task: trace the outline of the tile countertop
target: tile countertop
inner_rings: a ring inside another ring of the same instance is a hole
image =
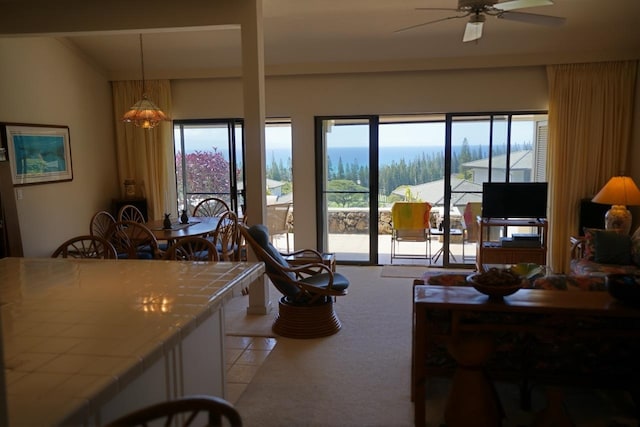
[[[263,274],[263,263],[229,263],[123,260],[83,260],[36,258],[0,258],[0,308],[4,353],[4,365],[9,425],[57,425],[69,416],[103,404],[153,362],[163,356],[163,348],[177,342],[220,307],[224,297],[234,286],[247,286]]]

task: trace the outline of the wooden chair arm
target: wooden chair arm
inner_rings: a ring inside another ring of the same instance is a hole
[[[287,253],[282,253],[280,254],[286,257],[289,256],[301,256],[313,260],[314,258],[318,260],[318,261],[322,261],[322,255],[319,251],[312,249],[304,249],[296,251]]]
[[[584,257],[585,248],[586,242],[586,238],[581,236],[570,236],[570,242],[571,246],[570,255],[571,259],[579,260]]]

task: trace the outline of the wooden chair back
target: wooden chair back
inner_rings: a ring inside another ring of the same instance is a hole
[[[143,214],[137,207],[133,205],[128,204],[122,206],[119,210],[117,220],[120,221],[131,221],[140,223],[144,223],[146,222]]]
[[[193,261],[219,261],[219,256],[216,247],[211,241],[203,237],[197,236],[189,236],[178,240],[168,247],[163,257],[166,260]]]
[[[216,247],[219,253],[219,259],[222,261],[240,261],[240,233],[238,227],[239,225],[237,217],[233,211],[226,211],[219,217],[219,221],[216,229],[213,234],[213,239]]]
[[[116,221],[110,228],[107,234],[107,238],[116,249],[119,258],[134,259],[156,259],[161,258],[161,253],[158,246],[158,242],[152,231],[143,224],[135,221]]]
[[[219,198],[208,198],[197,204],[194,209],[193,216],[196,217],[217,217],[221,215],[225,212],[230,210],[228,204],[223,200]]]
[[[90,224],[90,234],[96,236],[100,237],[105,238],[107,232],[109,228],[112,224],[116,222],[115,218],[108,212],[103,210],[95,213],[92,218]]]
[[[80,235],[72,238],[64,242],[55,250],[51,256],[53,258],[83,258],[106,259],[116,259],[117,255],[115,247],[107,240],[99,236],[87,235]]]
[[[242,420],[240,415],[231,403],[219,397],[200,395],[194,395],[154,404],[127,414],[109,423],[104,427],[129,427],[155,425],[173,426],[178,425],[185,427],[199,425],[204,425],[214,427],[228,426],[233,427],[242,427]]]

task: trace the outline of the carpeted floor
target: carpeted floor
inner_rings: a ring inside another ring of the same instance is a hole
[[[413,406],[410,399],[412,284],[410,278],[380,278],[382,267],[347,267],[339,266],[337,270],[351,278],[350,294],[337,300],[336,309],[344,327],[338,334],[321,339],[301,340],[278,338],[278,343],[236,404],[247,427],[303,426],[314,427],[413,426]],[[614,427],[638,425],[629,421],[633,410],[626,395],[579,390],[569,390],[566,399],[569,413],[578,427]],[[518,396],[516,386],[498,383],[497,388],[506,413],[505,427],[531,425],[534,414],[518,409]],[[427,426],[438,427],[443,423],[442,414],[448,386],[448,380],[430,381],[427,405]],[[269,334],[272,317],[262,316],[261,327],[254,324],[250,327]],[[542,396],[534,389],[534,410],[539,410],[545,405]],[[235,327],[237,333],[250,332],[244,327]],[[225,306],[228,315],[232,310],[228,310],[233,301]],[[235,328],[227,323],[228,331]]]
[[[422,277],[426,272],[443,273],[456,273],[465,272],[471,274],[472,270],[468,269],[445,269],[437,267],[402,265],[385,265],[381,267],[380,276],[384,278],[399,278],[416,279]]]

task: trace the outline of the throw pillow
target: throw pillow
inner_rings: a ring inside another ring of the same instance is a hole
[[[632,261],[636,266],[640,267],[640,226],[633,234],[631,238],[631,247],[632,245],[631,253]]]
[[[584,227],[583,232],[584,230],[584,236],[585,240],[583,258],[590,261],[593,261],[595,257],[595,244],[594,237],[596,232],[601,231],[606,231],[602,229]]]
[[[594,233],[595,251],[594,261],[598,263],[608,264],[627,265],[631,263],[631,240],[629,236],[617,232],[607,231],[598,231]]]

